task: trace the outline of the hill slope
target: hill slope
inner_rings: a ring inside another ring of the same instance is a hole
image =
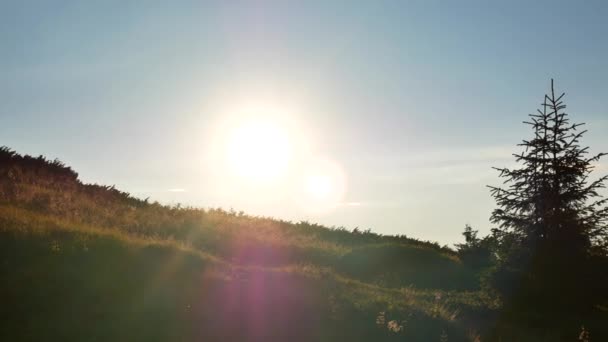
[[[0,337],[4,340],[249,340],[339,340],[347,338],[357,340],[402,339],[432,341],[447,333],[451,341],[465,339],[467,329],[465,316],[487,311],[479,295],[469,291],[477,289],[476,278],[460,262],[454,252],[435,244],[406,238],[328,228],[303,222],[293,223],[216,209],[207,210],[164,206],[135,198],[111,187],[81,183],[74,171],[59,162],[19,155],[3,147],[0,152],[0,254],[2,306]]]

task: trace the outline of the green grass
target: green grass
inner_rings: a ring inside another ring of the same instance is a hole
[[[474,319],[492,312],[493,302],[478,291],[478,279],[460,261],[455,252],[448,248],[402,236],[387,236],[301,222],[294,223],[218,209],[170,207],[138,199],[111,187],[81,183],[74,171],[59,162],[19,155],[3,147],[0,151],[0,290],[2,297],[0,313],[0,340],[13,341],[190,341],[373,340],[439,341],[443,333],[450,341],[471,340]],[[389,324],[399,331],[388,331]]]
[[[267,338],[313,340],[369,340],[407,338],[424,340],[429,334],[438,336],[444,330],[457,337],[464,336],[464,329],[458,322],[457,307],[475,296],[442,292],[443,299],[436,299],[438,292],[412,288],[393,289],[365,283],[339,274],[330,268],[301,264],[267,267],[252,265],[236,265],[187,246],[180,242],[130,236],[124,232],[81,226],[29,211],[2,205],[0,209],[0,257],[2,272],[0,291],[3,295],[1,332],[2,340],[67,340],[90,341],[125,340],[167,341],[184,340],[263,340]],[[380,311],[389,313],[391,320],[406,321],[403,332],[393,333],[375,324],[377,316]]]

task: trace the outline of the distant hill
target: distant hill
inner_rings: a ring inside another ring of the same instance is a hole
[[[403,236],[384,236],[368,231],[352,231],[303,222],[294,223],[218,209],[204,209],[163,205],[136,198],[111,186],[82,183],[74,170],[60,162],[39,157],[23,156],[3,146],[0,150],[0,291],[3,295],[0,329],[0,340],[151,341],[230,340],[403,340],[438,341],[446,335],[450,341],[468,340],[475,335],[467,324],[471,317],[481,317],[491,312],[491,302],[477,292],[479,282],[475,274],[462,264],[454,250]]]

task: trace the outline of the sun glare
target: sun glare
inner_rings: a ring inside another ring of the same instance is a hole
[[[318,199],[325,199],[331,195],[333,188],[332,180],[326,175],[310,175],[307,180],[306,185],[306,190],[309,195],[313,198]]]
[[[232,171],[241,176],[254,181],[265,182],[275,180],[284,175],[288,166],[291,156],[291,144],[287,132],[274,122],[261,120],[251,120],[239,124],[230,134],[228,141],[228,159]]]
[[[299,112],[294,110],[300,106],[287,106],[281,101],[259,99],[258,101],[232,101],[241,104],[234,108],[220,110],[222,117],[213,128],[208,163],[216,173],[214,186],[230,201],[260,204],[265,203],[281,203],[307,214],[323,214],[331,211],[342,204],[346,190],[346,174],[338,163],[324,155],[316,145],[321,139],[315,139],[315,132],[298,121]]]
[[[343,199],[346,189],[346,178],[342,169],[337,163],[323,159],[309,161],[308,166],[302,171],[303,182],[299,198],[300,204],[305,211],[312,213],[322,213],[330,211],[339,205]]]

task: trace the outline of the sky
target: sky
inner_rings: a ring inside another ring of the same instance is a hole
[[[397,234],[449,244],[459,241],[466,223],[486,234],[492,226],[489,219],[494,203],[486,186],[501,184],[493,167],[512,166],[518,143],[532,132],[521,122],[538,107],[553,77],[574,121],[587,123],[589,131],[583,141],[593,152],[608,151],[608,24],[608,2],[602,1],[179,1],[172,2],[138,1],[1,1],[0,6],[0,143],[22,153],[57,158],[76,169],[82,181],[112,185],[136,196],[169,204],[227,208],[293,221],[305,220],[338,227],[369,229],[382,234]],[[311,198],[301,201],[300,179],[307,170],[324,171],[329,183],[313,178]],[[270,179],[258,180],[246,166],[264,159]],[[597,169],[608,172],[606,160]],[[273,151],[258,156],[258,148]],[[289,152],[276,146],[290,144]]]

